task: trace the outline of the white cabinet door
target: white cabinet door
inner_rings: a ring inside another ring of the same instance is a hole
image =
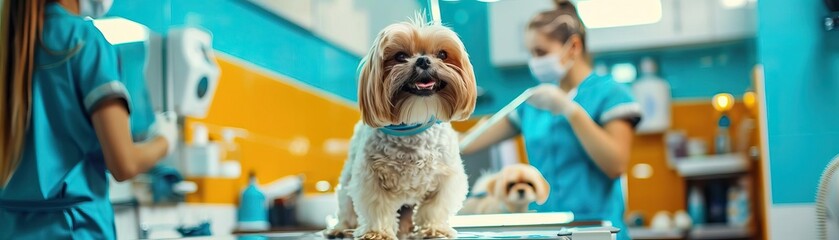
[[[713,22],[710,18],[714,11],[715,3],[719,0],[688,0],[686,1],[677,1],[675,10],[679,16],[674,31],[675,33],[672,37],[671,42],[667,45],[693,44],[713,41],[714,26]]]
[[[489,13],[489,38],[492,60],[493,64],[497,66],[512,66],[526,64],[529,54],[524,42],[524,36],[527,25],[531,18],[540,12],[554,8],[552,1],[519,0],[505,0],[492,3],[488,5]],[[587,43],[590,51],[595,52],[613,51],[654,47],[666,43],[674,37],[674,32],[678,17],[677,0],[662,0],[661,4],[662,16],[658,23],[632,26],[588,29]]]
[[[600,52],[623,51],[680,46],[748,38],[755,35],[755,0],[660,0],[661,8],[661,19],[655,23],[641,25],[588,29],[587,43],[590,51],[596,53]],[[505,0],[489,4],[489,37],[492,63],[497,66],[513,66],[526,64],[529,54],[524,42],[524,31],[531,18],[541,11],[554,9],[552,1],[520,0]],[[603,0],[586,0],[590,1],[605,1]]]
[[[346,0],[250,0],[251,2],[316,34],[320,37],[357,55],[362,56],[367,53],[377,33],[386,26],[393,23],[409,20],[420,8],[418,1],[378,1],[356,0],[352,1]]]
[[[715,40],[721,41],[746,38],[755,36],[757,27],[756,2],[755,0],[714,0],[715,8],[710,18],[714,29]]]
[[[553,9],[554,6],[552,1],[544,0],[506,0],[491,3],[488,5],[489,29],[489,40],[492,62],[495,66],[510,66],[526,64],[527,60],[530,56],[524,42],[524,36],[527,25],[533,16],[540,12]]]
[[[678,4],[679,0],[661,0],[661,17],[660,21],[656,23],[640,25],[619,27],[589,29],[588,34],[588,44],[591,52],[599,52],[616,51],[636,49],[651,48],[669,44],[676,36],[676,27],[679,19],[678,12]]]

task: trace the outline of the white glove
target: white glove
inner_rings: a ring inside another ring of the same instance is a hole
[[[164,113],[160,113],[156,114],[155,123],[151,127],[150,131],[153,137],[160,137],[164,138],[167,142],[167,156],[173,153],[176,148],[177,144],[178,137],[177,120],[177,116],[172,112],[168,112]]]
[[[568,116],[576,111],[580,110],[581,108],[578,104],[568,97],[566,93],[554,84],[549,84],[545,83],[532,88],[533,95],[526,101],[531,105],[539,109],[549,111],[556,115],[563,115]]]

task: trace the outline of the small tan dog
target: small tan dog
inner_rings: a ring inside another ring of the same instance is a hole
[[[464,207],[458,214],[487,214],[510,213],[523,213],[528,211],[528,205],[533,202],[540,204],[544,204],[548,197],[550,192],[550,187],[543,175],[533,166],[526,164],[517,164],[504,167],[500,172],[493,174],[487,174],[478,179],[473,187],[471,196],[465,202]]]

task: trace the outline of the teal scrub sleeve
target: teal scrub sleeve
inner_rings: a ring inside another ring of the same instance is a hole
[[[104,102],[115,99],[123,100],[126,108],[130,113],[130,97],[124,84],[119,79],[119,68],[117,55],[114,47],[107,41],[99,30],[94,27],[92,23],[87,26],[85,34],[78,42],[81,46],[80,50],[74,58],[73,66],[79,89],[81,93],[85,111],[90,115]]]
[[[621,85],[613,85],[615,86],[605,93],[609,94],[604,99],[602,107],[602,112],[596,121],[602,126],[614,120],[627,120],[634,128],[639,123],[642,117],[641,106],[635,100],[633,96],[625,86]]]

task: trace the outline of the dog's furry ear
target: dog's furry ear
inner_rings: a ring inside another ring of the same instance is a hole
[[[536,202],[539,206],[545,203],[549,196],[550,192],[550,186],[546,179],[541,175],[538,170],[536,172],[537,176],[535,177],[539,178],[534,182],[534,186],[537,197]]]
[[[358,87],[358,100],[363,122],[367,125],[374,128],[382,127],[388,124],[395,119],[390,110],[392,106],[388,92],[385,88],[384,84],[383,53],[381,47],[387,40],[387,28],[379,33],[374,43],[369,52],[363,59],[360,64],[358,70],[359,74]]]
[[[494,197],[497,192],[496,186],[498,185],[497,183],[498,177],[497,175],[492,177],[487,181],[486,186],[487,196],[492,197]]]
[[[460,69],[459,73],[462,79],[467,84],[463,84],[464,90],[455,107],[451,120],[454,121],[461,121],[468,120],[475,108],[477,97],[477,86],[473,68],[463,44],[458,40],[461,50],[460,57]]]
[[[507,190],[505,189],[507,184],[505,182],[504,175],[500,173],[497,173],[491,180],[492,184],[488,186],[487,190],[488,192],[488,196],[493,196],[499,198],[504,198],[507,193]]]

